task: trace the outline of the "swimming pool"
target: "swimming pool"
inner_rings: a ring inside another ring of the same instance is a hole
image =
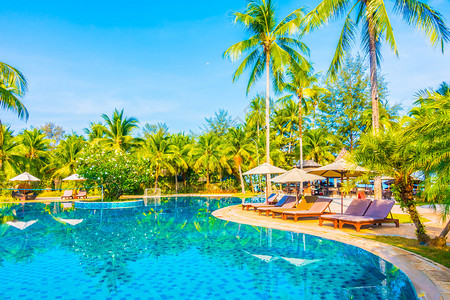
[[[389,263],[372,254],[352,246],[308,235],[237,224],[216,219],[209,213],[215,209],[240,202],[237,198],[218,199],[187,197],[183,198],[162,198],[160,202],[147,201],[147,206],[122,209],[83,209],[65,208],[61,203],[41,204],[10,205],[1,207],[2,223],[0,227],[0,298],[9,299],[234,299],[416,299],[415,291],[405,274]]]

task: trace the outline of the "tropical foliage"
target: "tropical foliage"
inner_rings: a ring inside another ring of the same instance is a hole
[[[265,74],[265,94],[259,93],[250,101],[243,120],[221,108],[211,117],[205,118],[205,123],[199,130],[186,133],[173,133],[165,123],[140,125],[136,118],[126,116],[123,110],[115,109],[111,115],[104,114],[85,128],[84,136],[74,134],[64,135],[65,130],[51,122],[40,128],[25,129],[17,134],[0,123],[0,177],[3,185],[8,185],[7,179],[26,170],[42,179],[41,187],[59,187],[61,178],[76,172],[87,179],[87,185],[104,187],[107,199],[114,199],[126,193],[142,193],[142,189],[153,186],[166,192],[235,191],[239,188],[243,192],[255,188],[255,178],[244,178],[242,173],[266,161],[288,170],[304,159],[312,159],[321,164],[331,163],[343,146],[349,148],[357,162],[375,171],[375,175],[388,175],[395,178],[395,198],[410,215],[416,227],[419,239],[425,242],[429,240],[425,226],[421,223],[416,206],[418,200],[442,204],[444,220],[450,210],[450,164],[448,130],[450,123],[450,94],[448,84],[444,83],[438,88],[420,91],[413,108],[406,117],[401,118],[401,106],[389,104],[390,97],[387,84],[376,69],[381,57],[381,45],[384,41],[397,54],[397,48],[384,0],[352,1],[324,0],[308,14],[301,7],[278,22],[276,6],[269,0],[251,0],[243,12],[233,12],[234,19],[250,36],[228,48],[224,53],[225,58],[240,62],[232,77],[235,82],[248,70],[247,94]],[[313,70],[308,47],[302,42],[303,36],[344,14],[346,20],[326,79]],[[394,11],[426,34],[433,44],[443,46],[450,38],[450,33],[440,14],[423,2],[394,0]],[[28,113],[21,100],[27,89],[25,77],[15,68],[0,62],[0,107],[17,113],[19,117],[28,118]],[[363,56],[351,57],[349,53],[359,25],[362,30]],[[413,194],[413,174],[417,172],[425,178],[417,196]],[[450,229],[450,221],[440,236],[445,239]],[[179,176],[184,183],[178,186]],[[277,97],[271,95],[271,86]],[[366,54],[370,59],[365,65]]]
[[[79,164],[77,170],[78,174],[85,178],[88,186],[100,188],[104,190],[105,199],[110,200],[117,200],[123,193],[131,193],[137,190],[141,183],[145,178],[146,170],[144,160],[138,159],[131,154],[113,148],[107,149],[95,145],[91,147],[86,147],[78,160]]]

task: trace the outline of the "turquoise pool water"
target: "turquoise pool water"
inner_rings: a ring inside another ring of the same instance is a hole
[[[65,207],[60,203],[15,205],[1,206],[2,223],[0,229],[0,299],[234,299],[416,299],[415,292],[408,278],[394,266],[359,248],[307,235],[243,225],[222,221],[211,216],[210,211],[242,201],[236,198],[218,199],[188,197],[190,198],[164,198],[159,202],[148,201],[147,206],[124,209],[77,209]]]

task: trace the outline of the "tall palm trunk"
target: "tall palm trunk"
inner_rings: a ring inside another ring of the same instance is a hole
[[[378,98],[377,75],[376,47],[376,39],[374,26],[373,21],[370,15],[368,19],[369,31],[369,44],[370,66],[370,72],[371,92],[372,114],[372,129],[374,134],[377,134],[379,130],[379,102]],[[380,175],[374,178],[374,195],[375,199],[382,199],[382,184]]]
[[[443,248],[447,246],[447,235],[450,230],[450,219],[442,230],[438,237],[434,238],[432,242],[433,242],[435,246],[442,247],[444,247]]]
[[[266,123],[266,163],[270,163],[270,69],[269,71],[270,65],[270,54],[268,49],[266,49],[266,117],[265,115]],[[266,174],[266,178],[267,192],[266,198],[271,192],[270,174]]]
[[[207,186],[208,188],[210,184],[209,173],[209,168],[207,167],[206,172],[207,182]]]
[[[175,190],[177,194],[178,192],[178,181],[177,177],[178,175],[176,171],[175,173]]]
[[[242,193],[245,194],[245,190],[243,177],[240,163],[238,166],[240,179]]]
[[[159,172],[158,168],[156,168],[155,177],[155,191],[158,187],[158,182]]]
[[[404,178],[397,178],[395,183],[399,189],[400,195],[400,199],[402,206],[404,206],[408,212],[416,228],[416,235],[420,243],[428,243],[430,239],[426,232],[425,227],[422,223],[414,201],[413,190],[413,185],[412,180],[409,176],[406,179],[406,183]]]
[[[303,170],[303,151],[302,132],[302,117],[303,119],[302,112],[302,94],[300,93],[297,95],[299,99],[299,138],[300,158],[300,169]],[[300,193],[303,197],[303,182],[300,182]]]

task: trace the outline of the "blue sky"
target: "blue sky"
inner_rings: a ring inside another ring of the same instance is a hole
[[[136,117],[141,124],[163,122],[168,125],[171,132],[198,130],[206,117],[211,117],[220,107],[228,110],[236,119],[243,119],[249,102],[256,93],[264,91],[262,83],[255,85],[249,95],[245,94],[247,73],[236,83],[232,84],[232,74],[238,65],[222,58],[223,52],[230,46],[246,37],[246,33],[232,22],[231,11],[244,11],[247,2],[243,0],[213,1],[131,1],[126,3],[115,1],[44,1],[10,1],[3,3],[0,12],[1,39],[0,48],[0,60],[16,67],[23,72],[29,82],[29,91],[23,100],[31,115],[27,123],[8,111],[0,111],[0,119],[16,131],[52,122],[63,127],[68,132],[75,131],[79,133],[92,122],[99,122],[103,113],[111,115],[115,108],[124,109],[126,115]],[[401,103],[406,109],[410,108],[417,90],[429,87],[437,87],[441,81],[450,81],[450,44],[444,54],[431,46],[422,33],[418,33],[390,12],[400,54],[398,58],[384,46],[381,73],[385,74],[390,92],[390,104]],[[332,58],[341,28],[342,22],[333,22],[323,29],[313,33],[304,39],[311,51],[311,59],[316,71],[326,71]],[[302,5],[311,10],[319,1],[298,1],[280,1],[277,6],[280,18]],[[450,1],[436,0],[427,2],[442,14],[450,26]],[[360,46],[357,40],[355,51]]]

